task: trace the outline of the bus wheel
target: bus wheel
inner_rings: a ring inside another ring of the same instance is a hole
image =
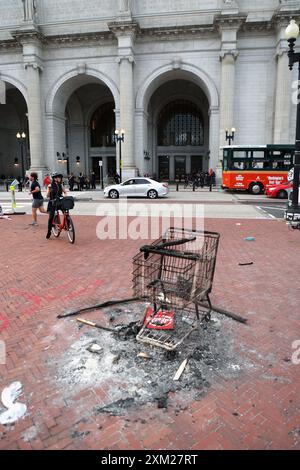
[[[261,183],[252,183],[249,187],[249,192],[252,194],[256,195],[260,194],[263,190],[263,187]]]

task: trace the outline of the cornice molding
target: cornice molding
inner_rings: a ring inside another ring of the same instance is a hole
[[[45,37],[47,45],[56,44],[63,44],[82,43],[97,42],[105,40],[109,41],[110,40],[114,40],[115,38],[114,34],[109,31],[105,31],[103,32],[84,33],[66,34],[62,34],[53,36],[49,36]]]
[[[128,20],[124,21],[116,21],[107,23],[109,30],[105,31],[72,33],[44,36],[37,26],[33,25],[23,26],[18,29],[11,31],[12,39],[7,39],[0,41],[0,50],[17,48],[21,45],[32,42],[47,46],[64,44],[68,45],[87,44],[102,41],[115,41],[116,38],[124,36],[134,36],[137,40],[141,41],[149,39],[158,41],[161,40],[171,40],[189,37],[207,37],[218,34],[222,31],[231,30],[235,30],[243,32],[276,32],[280,28],[286,27],[290,19],[292,12],[288,11],[275,11],[271,20],[261,21],[247,22],[247,16],[243,14],[223,15],[217,14],[214,19],[213,23],[204,24],[164,26],[156,26],[149,28],[141,28],[137,22]],[[297,22],[300,22],[300,8],[293,15]]]
[[[45,44],[46,43],[46,39],[44,35],[38,29],[34,27],[31,27],[27,29],[20,29],[12,31],[11,32],[11,36],[19,43],[23,45],[24,44],[32,42],[37,42],[41,44]]]
[[[215,33],[216,29],[215,25],[209,24],[211,25],[197,25],[177,26],[179,25],[168,27],[160,27],[146,28],[140,29],[137,35],[139,39],[150,37],[154,39],[163,39],[190,35],[191,36]]]
[[[8,39],[10,40],[4,40],[0,41],[0,49],[2,50],[9,49],[20,49],[21,47],[20,43],[14,39],[12,40]]]
[[[233,15],[227,15],[225,16],[219,15],[215,17],[215,24],[218,28],[220,31],[228,29],[230,30],[234,29],[239,30],[243,24],[245,24],[247,17],[246,15],[240,14],[235,14]]]

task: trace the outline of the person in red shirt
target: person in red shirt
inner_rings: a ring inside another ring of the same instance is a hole
[[[213,169],[211,168],[209,171],[209,179],[208,177],[209,185],[209,191],[212,191],[212,187],[215,182],[215,173]]]
[[[43,182],[45,188],[46,190],[51,182],[51,179],[49,175],[47,174],[46,174],[44,179]]]

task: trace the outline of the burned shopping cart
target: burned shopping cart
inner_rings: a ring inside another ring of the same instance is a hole
[[[185,340],[199,325],[203,321],[209,321],[212,308],[209,295],[211,293],[220,234],[204,231],[203,232],[184,229],[170,228],[165,235],[151,244],[141,247],[140,253],[133,258],[133,290],[135,295],[146,298],[152,305],[147,308],[142,328],[137,336],[137,340],[162,347],[168,350],[173,350]]]

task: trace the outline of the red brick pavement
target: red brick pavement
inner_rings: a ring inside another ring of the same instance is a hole
[[[131,294],[131,275],[132,257],[141,245],[141,241],[99,241],[95,234],[97,219],[92,217],[76,217],[77,243],[73,247],[65,239],[45,241],[46,218],[42,219],[39,228],[28,228],[29,217],[16,217],[11,221],[0,221],[1,259],[0,290],[0,338],[6,341],[8,357],[6,365],[0,365],[0,390],[14,380],[21,380],[24,390],[21,400],[29,406],[27,415],[12,426],[0,427],[0,449],[290,449],[300,449],[300,365],[292,365],[292,342],[300,339],[299,311],[300,289],[300,232],[290,232],[283,222],[268,220],[243,220],[239,226],[236,220],[206,220],[206,229],[221,232],[221,243],[212,298],[214,304],[238,312],[249,319],[249,327],[233,323],[234,346],[237,355],[243,355],[253,366],[232,379],[219,378],[200,400],[187,402],[184,392],[171,393],[168,410],[158,409],[156,404],[150,403],[138,410],[129,410],[125,416],[93,415],[90,411],[105,399],[107,391],[98,386],[84,388],[67,396],[62,386],[53,380],[53,367],[48,360],[62,356],[75,337],[79,339],[82,333],[74,322],[57,320],[56,315],[65,310],[113,298],[121,298]],[[255,242],[247,242],[243,239],[249,235],[257,237]],[[255,265],[242,267],[237,263],[253,261]]]

